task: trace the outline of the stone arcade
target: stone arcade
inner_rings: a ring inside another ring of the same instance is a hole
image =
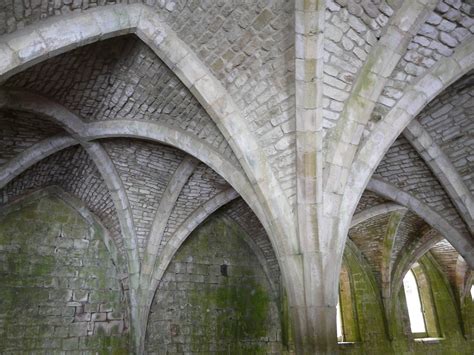
[[[474,350],[473,268],[474,264],[474,1],[467,0],[0,0],[0,353],[223,354],[300,354],[364,353],[472,354]]]

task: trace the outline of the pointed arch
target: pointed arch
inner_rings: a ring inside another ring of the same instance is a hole
[[[379,179],[372,178],[367,186],[368,190],[376,193],[384,197],[392,200],[406,207],[411,210],[426,221],[431,226],[442,234],[465,259],[471,266],[474,266],[474,242],[470,236],[462,234],[447,221],[437,213],[420,201],[418,200],[408,193],[403,191],[392,185]]]
[[[267,160],[266,156],[248,127],[239,109],[227,91],[192,51],[164,22],[150,7],[140,4],[126,5],[120,4],[96,8],[61,18],[56,18],[43,21],[4,37],[0,43],[0,52],[2,56],[0,67],[0,82],[25,69],[41,61],[80,46],[115,36],[130,33],[135,34],[149,46],[172,70],[197,99],[213,120],[231,146],[248,177],[258,198],[267,211],[271,229],[280,241],[277,253],[282,255],[299,253],[292,208]]]
[[[430,168],[433,173],[438,179],[447,192],[457,209],[461,217],[467,225],[472,234],[474,231],[474,199],[470,191],[465,184],[462,178],[447,156],[430,135],[417,120],[412,120],[404,131],[404,135],[414,147]]]
[[[408,88],[398,102],[376,126],[365,140],[357,153],[349,173],[348,181],[342,197],[341,210],[343,217],[341,230],[347,230],[350,221],[349,219],[355,211],[357,204],[371,177],[382,159],[395,140],[423,108],[438,95],[457,80],[474,68],[474,37],[458,48],[451,57],[442,59]]]
[[[17,208],[18,205],[26,202],[40,200],[47,196],[53,196],[58,198],[80,214],[83,219],[90,225],[96,225],[100,228],[102,240],[110,254],[111,258],[115,265],[122,265],[119,252],[114,240],[111,236],[110,233],[98,217],[93,214],[81,200],[73,196],[55,184],[29,193],[5,205],[0,208],[0,216],[8,213],[13,209]]]

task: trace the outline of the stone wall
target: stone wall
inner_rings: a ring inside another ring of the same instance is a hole
[[[352,343],[339,344],[342,353],[359,354],[472,354],[474,350],[473,342],[464,338],[465,333],[467,337],[472,332],[471,325],[473,302],[468,295],[464,301],[462,317],[448,281],[444,276],[434,258],[429,253],[419,260],[423,270],[432,293],[432,297],[438,324],[439,332],[438,338],[427,341],[415,340],[410,331],[408,313],[402,287],[398,295],[392,298],[394,305],[393,317],[387,323],[382,304],[379,289],[364,257],[346,246],[346,250],[344,259],[350,274],[354,307],[354,313],[360,332],[360,340]],[[389,331],[393,339],[389,340]]]
[[[259,353],[281,353],[281,335],[277,294],[272,289],[256,257],[242,238],[242,230],[227,218],[221,215],[209,220],[193,233],[180,249],[169,266],[157,291],[152,307],[147,330],[146,349],[147,353]]]
[[[103,240],[104,229],[81,216],[74,208],[56,195],[44,193],[18,202],[2,210],[0,219],[0,353],[28,353],[70,351],[117,353],[128,353],[128,320],[127,302],[113,262]]]

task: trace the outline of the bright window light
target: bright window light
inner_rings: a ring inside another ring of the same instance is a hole
[[[337,337],[338,341],[343,341],[343,335],[342,322],[342,318],[340,306],[340,303],[338,302],[336,307],[337,313]]]
[[[472,285],[470,290],[471,296],[471,298],[474,302],[474,285]]]
[[[410,269],[405,276],[403,282],[407,304],[410,322],[411,329],[412,333],[425,333],[426,331],[420,298],[416,281],[413,273]]]

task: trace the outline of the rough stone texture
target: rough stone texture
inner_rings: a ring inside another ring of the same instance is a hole
[[[259,353],[276,354],[281,352],[281,342],[278,302],[255,256],[242,239],[242,232],[236,224],[230,223],[223,217],[216,217],[208,221],[195,231],[180,249],[169,266],[156,294],[152,307],[147,330],[146,351],[151,354],[158,353]]]
[[[411,245],[417,244],[420,241],[426,242],[426,237],[431,235],[429,232],[431,228],[419,217],[415,214],[411,212],[407,212],[400,224],[396,238],[394,241],[393,250],[391,260],[392,271],[395,272],[395,266],[400,259],[402,257],[406,254],[406,250]]]
[[[293,199],[295,192],[295,169],[293,164],[295,153],[294,124],[294,87],[288,83],[294,81],[294,37],[292,33],[294,20],[292,12],[294,2],[281,0],[270,2],[202,2],[192,1],[176,2],[152,1],[144,1],[152,6],[168,24],[191,48],[228,90],[247,118],[251,130],[255,132],[273,166],[279,166],[274,170],[289,198]],[[136,86],[138,79],[124,85],[119,89],[124,93],[113,93],[115,101],[121,104],[117,108],[126,113],[133,108],[130,85]],[[30,23],[42,18],[70,10],[70,6],[64,6],[59,0],[57,9],[45,3],[41,15],[23,22]],[[74,1],[76,12],[90,7],[121,2],[97,1]],[[159,65],[159,61],[148,62],[138,57],[138,64],[151,74],[150,66]],[[144,114],[150,104],[141,95],[136,99],[140,106],[140,115]],[[9,31],[15,30],[17,19],[10,17],[13,10],[7,5],[5,17],[12,18]],[[22,19],[26,10],[20,5],[17,11]],[[209,138],[209,131],[202,135]],[[91,101],[96,100],[93,94]]]
[[[403,58],[398,64],[386,85],[382,94],[379,99],[377,107],[373,119],[377,120],[383,113],[387,112],[387,108],[393,107],[401,96],[404,89],[418,77],[442,58],[451,56],[455,48],[461,44],[466,43],[472,36],[474,32],[474,21],[472,17],[473,5],[468,2],[464,2],[460,7],[461,1],[440,1],[436,8],[413,38]]]
[[[48,186],[57,185],[81,200],[86,204],[88,208],[100,218],[111,234],[119,251],[123,246],[123,241],[121,236],[120,227],[114,205],[109,192],[94,164],[83,149],[79,147],[72,147],[55,154],[36,164],[6,186],[2,191],[2,202],[3,204],[23,194]]]
[[[5,85],[10,88],[20,88],[39,93],[50,98],[72,110],[87,122],[119,119],[157,121],[187,132],[205,141],[231,161],[235,166],[239,165],[229,145],[212,120],[190,92],[176,76],[148,47],[135,36],[124,36],[103,41],[79,48],[41,63],[9,79]]]
[[[468,233],[465,225],[443,188],[417,153],[407,140],[403,137],[399,137],[387,153],[375,172],[374,176],[379,177],[388,182],[389,182],[407,192],[411,193],[447,220],[454,226],[462,232]]]
[[[128,351],[128,318],[126,296],[123,292],[118,274],[101,236],[103,232],[98,225],[93,225],[86,221],[77,211],[55,196],[47,196],[37,200],[22,200],[6,213],[3,209],[0,219],[0,352],[5,353],[48,353],[64,351],[101,352],[115,353]]]
[[[142,255],[147,243],[151,227],[163,193],[167,186],[174,172],[185,155],[176,149],[158,144],[135,140],[115,139],[104,142],[104,147],[113,161],[127,192],[128,198],[131,205],[139,246],[140,254]]]
[[[114,0],[111,1],[107,0],[71,0],[49,1],[42,1],[32,0],[11,2],[7,0],[2,0],[0,3],[0,33],[12,32],[25,26],[54,15],[68,14],[74,11],[80,11],[92,7],[105,4],[113,4],[118,2]]]
[[[369,208],[388,202],[388,200],[370,191],[365,190],[361,198],[354,214],[355,215]]]
[[[383,243],[388,223],[391,213],[386,213],[372,218],[351,228],[349,232],[349,237],[358,248],[367,260],[368,263],[371,267],[375,276],[379,283],[381,282],[381,274],[380,276],[382,261],[382,249],[385,243]]]
[[[229,188],[229,186],[225,180],[208,167],[201,163],[194,171],[187,182],[184,186],[180,195],[177,200],[166,226],[161,244],[160,251],[161,251],[173,234],[190,215],[198,208],[217,194]]]
[[[274,0],[274,1],[227,2],[211,1],[201,2],[195,1],[181,2],[169,1],[165,2],[153,1],[161,9],[160,14],[171,27],[195,52],[227,89],[247,119],[250,130],[255,132],[271,163],[277,176],[289,198],[293,200],[296,192],[294,178],[295,174],[294,159],[295,155],[294,86],[287,83],[294,82],[294,68],[293,1]]]
[[[449,242],[445,240],[442,240],[435,245],[430,250],[431,253],[440,266],[442,270],[447,277],[453,290],[457,290],[456,277],[456,269],[459,253],[453,248]]]
[[[38,116],[24,112],[1,110],[0,113],[0,166],[9,160],[36,143],[44,139],[62,131],[60,127]]]
[[[453,52],[472,38],[473,22],[471,1],[447,0],[440,2],[420,29],[406,17],[390,31],[389,43],[377,42],[387,31],[387,23],[399,14],[401,0],[324,0],[324,20],[311,2],[289,1],[202,1],[146,0],[147,12],[142,14],[140,34],[168,59],[169,68],[143,43],[131,34],[76,48],[62,55],[41,52],[55,41],[33,31],[20,39],[21,27],[49,18],[68,20],[75,34],[58,32],[58,39],[81,46],[77,36],[100,35],[95,25],[108,26],[108,17],[96,18],[89,12],[80,18],[64,16],[69,13],[114,3],[106,0],[34,0],[14,1],[0,0],[0,33],[9,32],[18,41],[0,42],[0,53],[7,59],[0,63],[0,72],[39,54],[45,60],[10,78],[5,86],[39,93],[73,110],[86,124],[102,120],[113,126],[120,120],[139,120],[165,125],[181,132],[180,139],[198,138],[238,169],[240,165],[227,140],[232,141],[246,171],[226,171],[239,185],[247,200],[262,204],[250,207],[264,216],[273,240],[288,242],[280,267],[287,267],[291,280],[283,280],[309,292],[293,294],[291,313],[296,305],[305,316],[298,319],[310,339],[333,338],[335,297],[308,297],[308,294],[326,295],[336,283],[338,265],[330,256],[326,265],[315,250],[332,254],[342,251],[346,218],[340,211],[354,208],[367,176],[363,176],[395,138],[389,131],[401,133],[409,114],[419,111],[429,96],[472,66],[472,53]],[[227,183],[213,171],[201,163],[188,180],[173,206],[159,250],[168,247],[155,264],[173,260],[156,296],[148,342],[158,352],[204,352],[253,352],[254,345],[264,352],[284,353],[278,342],[285,341],[278,331],[249,342],[238,336],[238,341],[214,330],[216,322],[226,321],[223,329],[245,327],[238,315],[229,323],[220,304],[206,312],[220,274],[220,268],[202,267],[199,248],[189,251],[185,260],[171,255],[177,230],[192,232],[190,215],[209,216],[214,196],[237,197]],[[58,185],[81,200],[104,222],[124,255],[122,243],[135,224],[140,253],[144,251],[153,218],[172,175],[185,154],[154,144],[125,139],[110,139],[103,143],[118,173],[116,177],[109,165],[100,166],[111,193],[82,147],[68,148],[31,167],[0,191],[2,205],[41,187]],[[409,330],[404,297],[394,294],[395,316],[384,320],[386,289],[378,286],[384,237],[389,225],[389,214],[375,217],[353,228],[347,244],[358,250],[345,257],[347,278],[353,290],[353,311],[358,323],[357,344],[340,346],[342,351],[361,353],[455,353],[464,348],[471,354],[472,344],[461,338],[460,323],[464,322],[467,338],[472,339],[472,304],[462,305],[463,319],[455,320],[456,308],[449,293],[456,284],[444,285],[443,272],[452,280],[455,254],[438,245],[417,262],[423,264],[433,284],[433,295],[439,314],[448,314],[441,322],[446,340],[439,344],[415,343]],[[450,200],[454,195],[426,165],[403,137],[397,140],[377,170],[376,176],[413,195],[441,216],[460,232],[459,251],[469,258],[471,236]],[[467,186],[472,189],[472,82],[465,78],[441,95],[418,118],[459,171]],[[267,274],[275,291],[279,285],[279,265],[262,225],[241,199],[220,208],[219,221],[235,221],[252,247],[234,247],[229,253],[252,267],[261,282]],[[411,255],[425,251],[443,237],[412,212],[406,212],[396,236],[391,256],[392,277],[418,259]],[[20,119],[1,116],[0,159],[10,159],[34,143],[58,131],[27,114]],[[117,278],[138,304],[130,302],[130,314],[140,309],[137,324],[144,321],[141,289],[134,283],[143,275],[135,263],[129,291],[125,263],[119,263]],[[249,301],[253,284],[245,274],[234,280],[245,291],[229,294],[224,309],[247,315],[236,301]],[[216,222],[210,230],[218,249],[206,261],[235,244],[225,242],[226,231]],[[399,31],[412,40],[398,65],[376,59],[397,57]],[[407,92],[408,85],[447,58],[454,58],[422,83],[426,86]],[[389,201],[366,191],[357,207],[357,213]],[[405,12],[422,13],[430,4],[422,0],[403,3]],[[165,39],[152,27],[163,19],[172,29]],[[226,130],[226,139],[198,101],[198,97]],[[190,294],[206,295],[205,302],[192,310]],[[121,23],[140,12],[137,6],[115,18]],[[279,327],[276,307],[264,327]],[[194,326],[193,320],[212,316],[213,325]],[[368,146],[368,152],[353,165],[353,156]],[[398,101],[402,110],[382,117]],[[306,317],[316,306],[321,306],[319,317]],[[180,72],[191,90],[185,88],[173,71]],[[337,352],[334,341],[320,352]],[[306,197],[316,209],[301,209]],[[380,98],[378,94],[386,75],[390,77]],[[331,130],[345,106],[344,120]],[[215,245],[207,241],[204,253],[213,252]],[[303,183],[296,202],[295,181]],[[324,231],[311,239],[304,231]],[[127,134],[135,128],[128,123],[121,127]],[[303,63],[298,62],[301,43],[304,47]],[[335,152],[327,155],[328,142],[335,145]],[[316,353],[318,349],[302,350],[300,343],[299,353]],[[382,129],[369,138],[371,126]],[[394,341],[389,342],[388,330],[394,329]],[[370,81],[364,67],[379,80]],[[254,302],[244,308],[254,315]],[[117,215],[121,216],[124,231],[120,231]],[[374,49],[386,46],[378,58]],[[315,132],[316,139],[300,142]],[[273,171],[281,187],[268,173]],[[133,247],[134,240],[127,240],[126,246]],[[257,258],[248,256],[253,247]],[[212,167],[222,167],[219,158]],[[379,102],[373,113],[371,102]],[[151,248],[154,257],[158,244]],[[295,116],[299,121],[296,135]],[[312,13],[302,13],[301,6]]]
[[[451,86],[451,87],[429,104],[418,117],[419,121],[430,134],[436,142],[448,156],[469,189],[474,193],[474,138],[472,132],[474,132],[474,78],[473,73],[470,73]]]
[[[360,339],[353,343],[339,344],[340,353],[357,354],[371,352],[388,354],[411,353],[421,354],[426,353],[458,353],[460,348],[468,353],[472,351],[473,347],[472,341],[466,341],[459,326],[455,303],[448,301],[451,297],[448,284],[446,284],[440,271],[429,256],[423,257],[420,261],[432,292],[432,298],[443,339],[433,342],[415,341],[410,331],[407,306],[402,288],[398,294],[393,296],[393,302],[395,302],[395,309],[389,322],[389,326],[393,327],[392,339],[390,342],[386,335],[387,324],[384,319],[379,290],[373,286],[374,276],[367,267],[360,252],[348,252],[349,247],[346,245],[345,264],[350,275],[349,279],[352,290],[352,306],[354,310],[354,315],[360,331]]]
[[[326,23],[324,47],[324,99],[323,103],[324,109],[324,127],[329,129],[335,126],[337,120],[344,107],[344,103],[351,93],[352,85],[372,48],[380,38],[394,10],[386,1],[366,1],[362,2],[353,0],[345,1],[332,0],[328,2],[326,13]]]
[[[266,264],[271,271],[271,275],[273,279],[274,284],[278,285],[280,281],[280,270],[278,260],[272,247],[271,243],[265,230],[258,219],[247,204],[241,199],[232,202],[225,206],[222,210],[223,213],[235,221],[239,226],[258,247],[263,254],[264,255]]]

